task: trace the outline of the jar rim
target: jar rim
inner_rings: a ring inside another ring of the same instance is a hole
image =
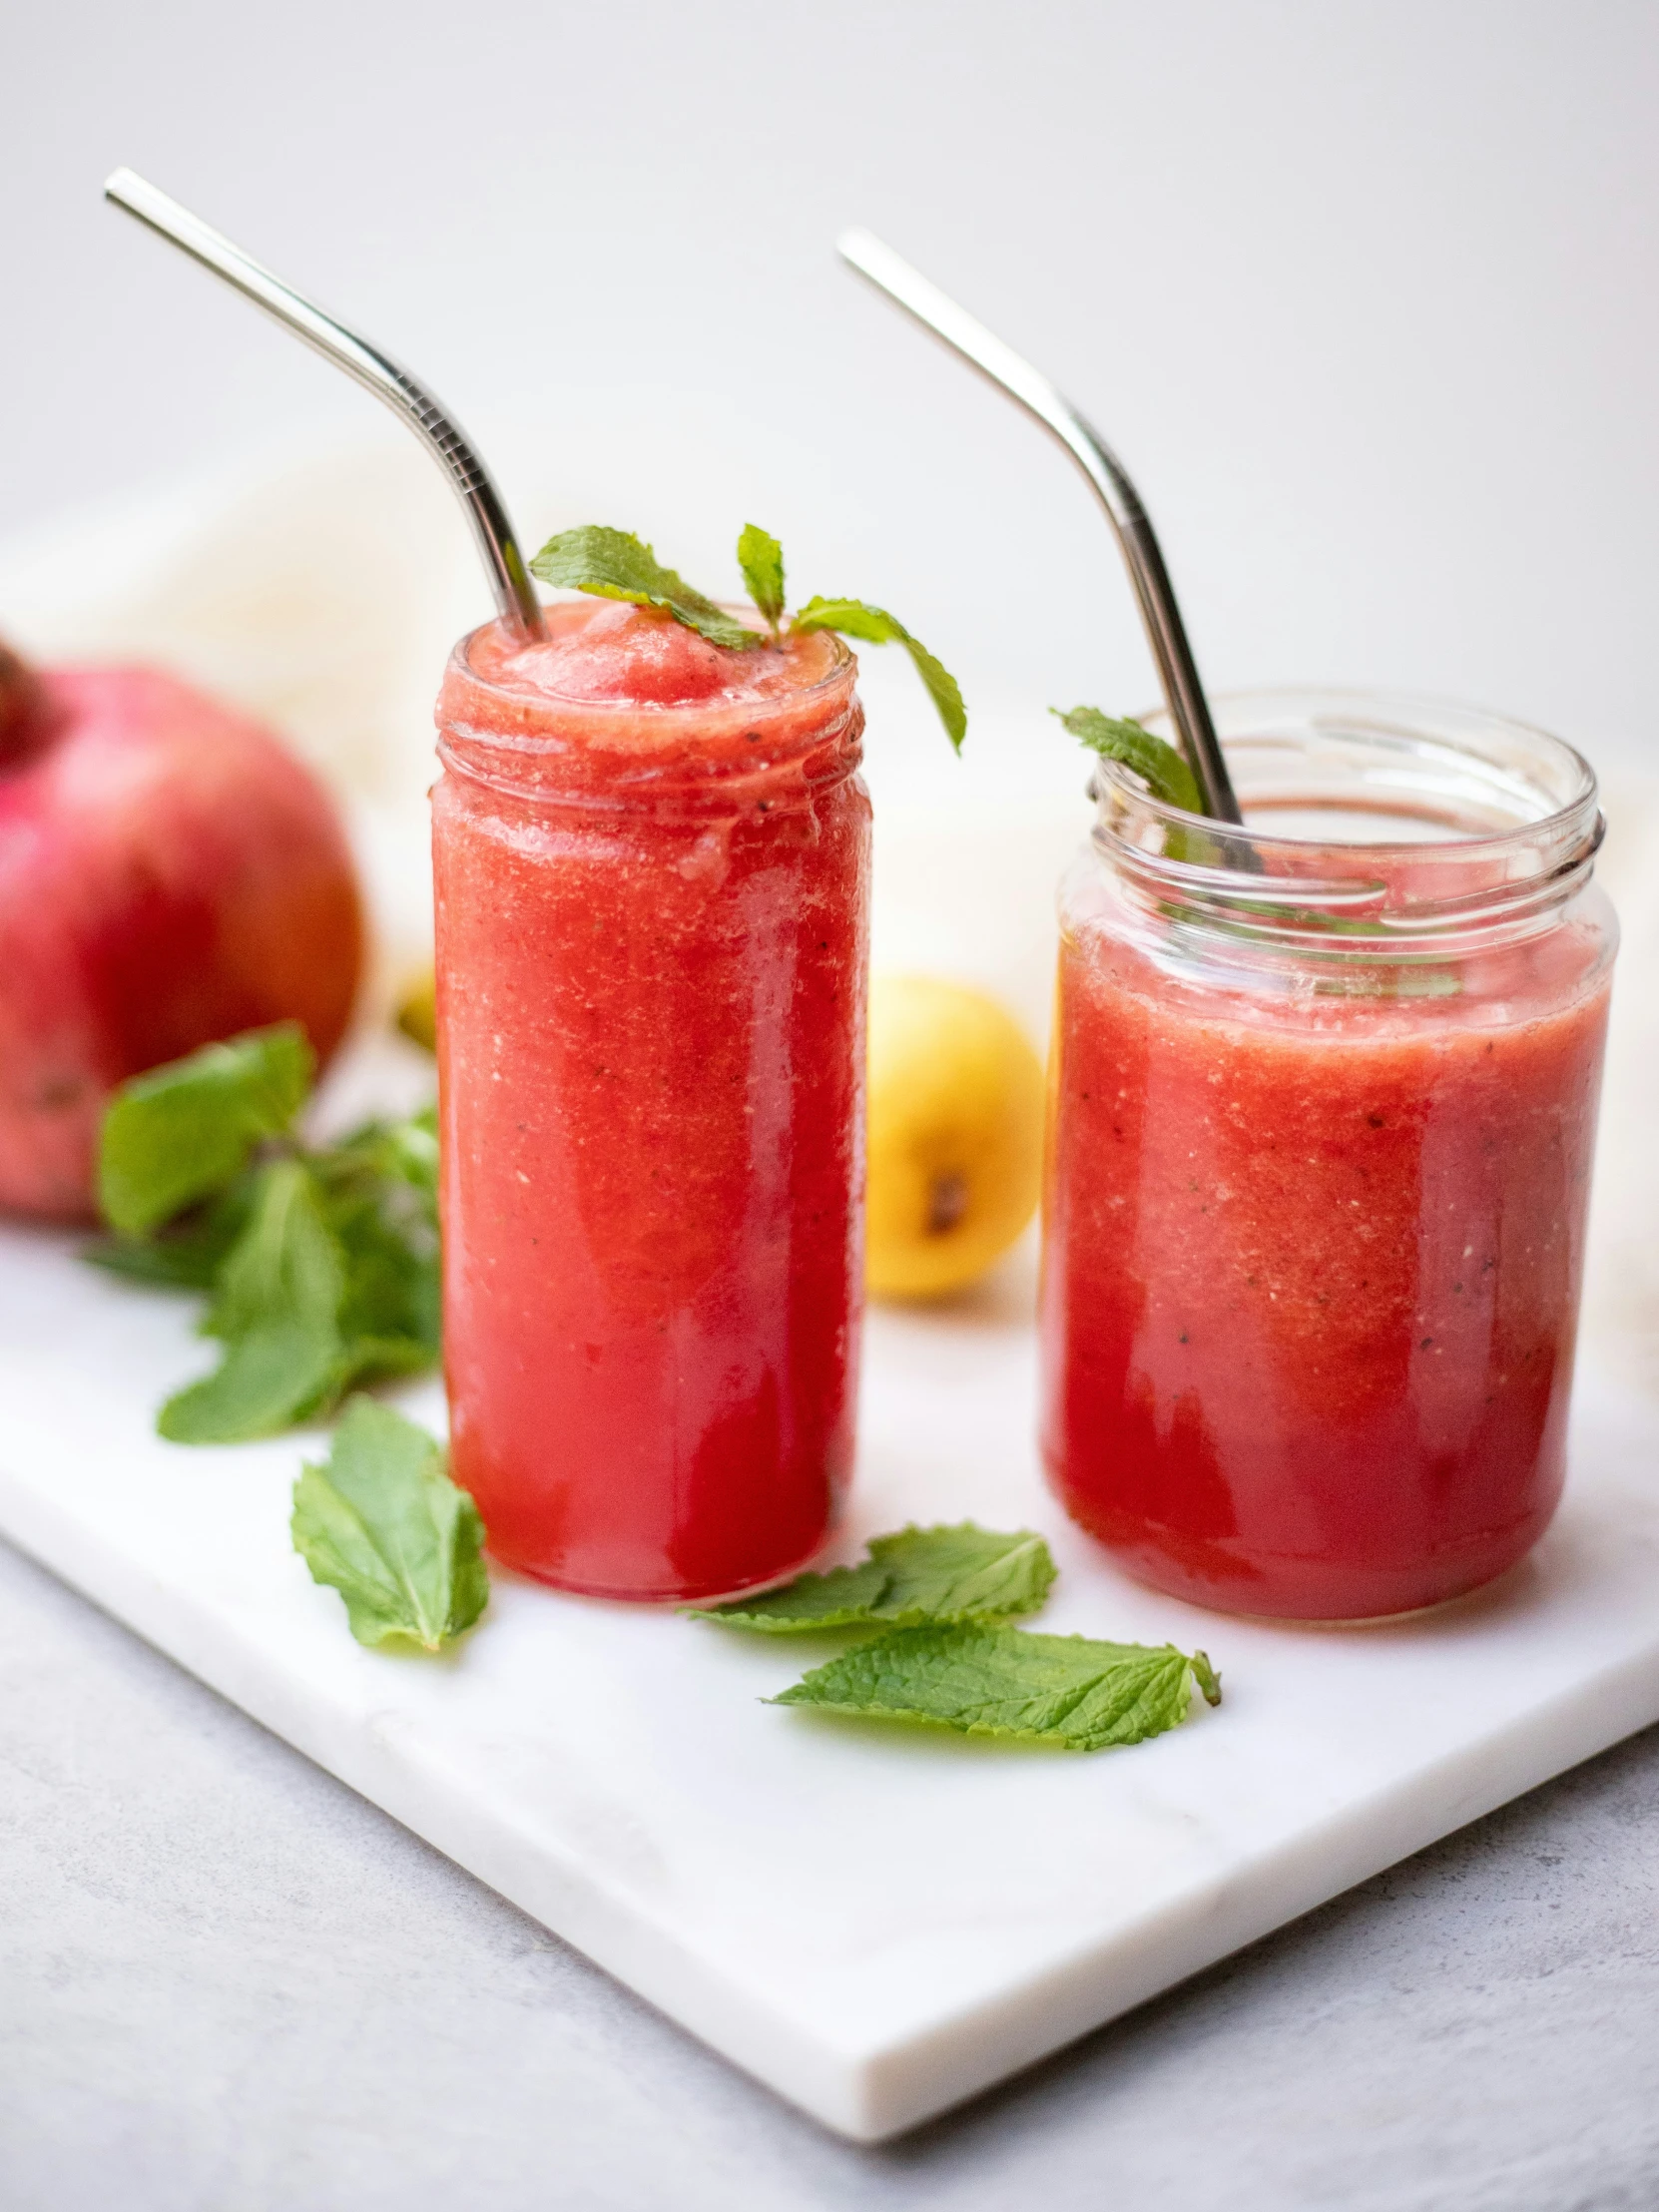
[[[1093,841],[1143,902],[1155,902],[1196,922],[1303,946],[1318,939],[1326,954],[1375,958],[1379,938],[1408,934],[1419,951],[1449,950],[1470,936],[1538,927],[1588,881],[1604,830],[1593,769],[1576,749],[1538,727],[1451,701],[1397,691],[1284,686],[1216,694],[1211,705],[1247,819],[1241,827],[1194,815],[1156,799],[1127,768],[1103,760],[1089,788],[1098,805]],[[1252,817],[1256,810],[1342,815],[1350,833],[1278,830]],[[1416,834],[1356,834],[1364,817],[1416,825]],[[1168,714],[1157,710],[1142,719],[1158,735],[1169,732]]]
[[[1238,747],[1270,733],[1228,729],[1235,720],[1257,719],[1270,710],[1301,712],[1310,728],[1318,731],[1322,720],[1342,717],[1364,729],[1363,719],[1382,714],[1391,719],[1374,730],[1446,750],[1463,750],[1437,726],[1457,724],[1526,743],[1573,777],[1574,788],[1559,803],[1508,828],[1437,839],[1429,848],[1437,854],[1535,840],[1555,830],[1569,830],[1595,805],[1599,787],[1593,767],[1578,750],[1542,727],[1442,696],[1391,689],[1280,685],[1229,690],[1210,697],[1219,736]],[[1207,836],[1261,846],[1283,845],[1299,850],[1345,847],[1378,858],[1423,854],[1423,839],[1350,839],[1298,834],[1198,818],[1155,798],[1120,764],[1103,760],[1099,769],[1125,796],[1173,830],[1202,820]],[[1173,743],[1172,717],[1163,705],[1136,717],[1147,730]]]
[[[664,705],[620,699],[568,697],[498,680],[473,665],[477,641],[499,631],[499,619],[465,634],[452,649],[437,702],[438,752],[446,767],[476,783],[519,796],[601,808],[669,805],[722,813],[752,805],[768,812],[792,792],[805,803],[814,788],[853,773],[859,762],[862,719],[856,695],[857,660],[839,637],[827,632],[828,666],[809,682],[742,700],[724,696]],[[585,604],[596,613],[613,603],[594,598]]]
[[[558,719],[569,726],[598,733],[630,719],[646,724],[668,741],[697,727],[718,727],[726,722],[786,720],[856,678],[856,658],[836,632],[813,632],[824,640],[831,655],[827,671],[811,682],[744,700],[719,699],[667,703],[566,695],[499,680],[474,666],[473,651],[480,640],[501,628],[499,616],[462,635],[451,651],[445,675],[514,710],[513,720]],[[579,598],[550,602],[550,606],[583,606],[597,612],[616,603],[602,598]],[[738,616],[750,611],[732,605],[724,610]]]

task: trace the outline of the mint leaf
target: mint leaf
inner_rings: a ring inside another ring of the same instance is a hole
[[[346,1280],[339,1318],[352,1380],[417,1372],[436,1364],[440,1353],[440,1255],[436,1197],[437,1147],[434,1115],[429,1111],[403,1121],[371,1123],[331,1150],[311,1155],[308,1164],[322,1194],[325,1217],[344,1259]]]
[[[435,1191],[435,1138],[427,1115],[408,1122],[371,1124],[338,1147],[269,1164],[257,1172],[247,1194],[229,1194],[222,1204],[239,1225],[233,1239],[220,1245],[210,1276],[214,1297],[203,1331],[226,1343],[225,1359],[217,1372],[167,1400],[157,1425],[164,1436],[185,1443],[229,1442],[267,1434],[327,1411],[354,1382],[423,1373],[440,1358],[440,1273]],[[136,1255],[169,1256],[147,1279],[200,1288],[198,1269],[215,1251],[211,1217],[199,1248],[186,1236],[118,1246],[117,1266],[132,1274]]]
[[[114,1237],[94,1241],[81,1249],[81,1258],[106,1273],[146,1286],[184,1291],[210,1291],[224,1252],[217,1244],[210,1246],[194,1235],[153,1239]]]
[[[653,549],[631,534],[589,524],[553,536],[528,564],[532,573],[547,583],[662,609],[716,644],[741,650],[763,644],[763,638],[657,561]],[[805,634],[828,628],[871,644],[899,643],[907,651],[957,751],[966,733],[966,715],[959,686],[943,665],[888,612],[856,600],[816,597],[793,619],[792,630]],[[756,524],[746,524],[738,543],[738,560],[753,600],[776,638],[785,603],[784,565],[781,544]]]
[[[484,1528],[472,1498],[448,1478],[444,1451],[428,1433],[392,1410],[359,1395],[348,1401],[325,1464],[307,1463],[293,1488],[291,1540],[316,1582],[340,1590],[352,1636],[369,1647],[400,1639],[435,1652],[475,1623],[488,1603],[488,1576],[482,1557]]]
[[[1148,1647],[961,1624],[898,1629],[819,1667],[771,1703],[945,1727],[959,1732],[1046,1743],[1081,1751],[1131,1744],[1176,1727],[1187,1715],[1194,1678],[1219,1702],[1219,1682],[1203,1654],[1187,1655],[1172,1646]]]
[[[858,1565],[803,1575],[781,1589],[714,1608],[685,1608],[689,1616],[774,1634],[833,1629],[871,1620],[892,1579],[888,1570],[870,1559]]]
[[[123,1087],[106,1116],[106,1173],[121,1234],[93,1243],[82,1256],[109,1273],[152,1286],[213,1294],[203,1329],[227,1347],[219,1370],[166,1401],[158,1421],[160,1433],[182,1443],[226,1442],[263,1435],[331,1409],[352,1382],[418,1373],[435,1365],[441,1352],[436,1110],[365,1125],[336,1145],[305,1151],[286,1133],[307,1093],[313,1062],[302,1031],[286,1023],[208,1048]],[[251,1162],[256,1146],[282,1137],[279,1157]]]
[[[170,1441],[192,1445],[240,1442],[276,1434],[318,1411],[333,1395],[337,1373],[336,1340],[319,1334],[295,1318],[276,1317],[230,1343],[221,1367],[209,1377],[168,1398],[157,1417],[157,1432]]]
[[[805,1573],[784,1588],[712,1609],[690,1609],[695,1616],[768,1633],[799,1633],[870,1622],[891,1625],[952,1622],[971,1618],[1005,1619],[1034,1612],[1042,1606],[1056,1573],[1046,1542],[1028,1530],[1008,1534],[986,1531],[969,1522],[953,1526],[914,1527],[871,1540],[865,1562],[821,1573]]]
[[[632,534],[590,524],[551,537],[529,564],[532,573],[548,584],[661,609],[717,645],[742,651],[762,644],[761,636],[656,561],[653,549]]]
[[[738,562],[752,600],[776,637],[786,604],[785,566],[781,544],[756,524],[745,524],[737,545]]]
[[[955,750],[959,752],[966,732],[966,714],[959,686],[947,670],[888,612],[857,600],[815,597],[793,619],[792,630],[805,633],[827,629],[872,644],[899,643],[907,651],[938,713]]]
[[[222,1267],[204,1333],[231,1342],[276,1316],[296,1318],[331,1328],[342,1290],[340,1263],[322,1217],[318,1191],[306,1166],[296,1159],[272,1162],[261,1173],[247,1225]]]
[[[102,1124],[99,1172],[99,1204],[113,1228],[130,1236],[147,1234],[198,1201],[236,1180],[259,1142],[286,1131],[308,1093],[315,1059],[300,1025],[289,1022],[248,1033],[228,1043],[216,1043],[126,1083],[113,1097]]]
[[[114,1236],[95,1240],[82,1248],[81,1257],[107,1273],[153,1287],[184,1291],[211,1292],[222,1264],[245,1227],[258,1173],[246,1172],[215,1198],[149,1237]]]
[[[343,1384],[346,1362],[338,1323],[345,1279],[340,1251],[327,1226],[316,1187],[301,1162],[276,1161],[262,1171],[247,1224],[222,1266],[204,1331],[228,1347],[220,1369],[167,1399],[158,1420],[159,1433],[173,1441],[198,1444],[239,1441],[276,1432],[330,1402]]]
[[[1205,813],[1201,791],[1187,762],[1178,751],[1131,719],[1111,718],[1095,707],[1081,706],[1068,712],[1050,709],[1070,733],[1099,756],[1120,763],[1139,775],[1159,802],[1197,815]]]
[[[436,1196],[438,1176],[438,1149],[435,1106],[428,1106],[403,1119],[367,1123],[330,1150],[328,1159],[407,1186],[421,1196],[431,1225],[436,1226]]]

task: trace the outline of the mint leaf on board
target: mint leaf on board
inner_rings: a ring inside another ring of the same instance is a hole
[[[738,562],[751,598],[776,638],[786,605],[785,565],[781,543],[755,524],[745,524],[737,545]]]
[[[562,532],[549,539],[529,563],[530,571],[547,584],[661,609],[717,645],[742,651],[763,644],[762,637],[656,560],[653,549],[633,534],[588,524]]]
[[[345,1262],[345,1289],[339,1318],[354,1380],[416,1372],[436,1364],[440,1354],[440,1254],[436,1191],[437,1147],[434,1110],[428,1109],[406,1120],[370,1123],[334,1148],[310,1155],[308,1163],[323,1197],[325,1216]]]
[[[108,1273],[155,1287],[212,1294],[203,1330],[226,1346],[220,1369],[168,1399],[157,1422],[162,1435],[183,1443],[230,1442],[266,1434],[329,1411],[352,1383],[422,1373],[440,1358],[440,1281],[435,1110],[367,1124],[333,1146],[305,1149],[288,1128],[306,1097],[312,1063],[301,1032],[286,1026],[238,1038],[146,1075],[117,1093],[106,1113],[121,1161],[140,1164],[150,1193],[186,1188],[169,1150],[200,1140],[199,1151],[226,1137],[215,1174],[235,1161],[230,1182],[213,1194],[188,1198],[178,1219],[97,1241],[82,1256]]]
[[[969,1522],[953,1526],[915,1527],[870,1540],[864,1562],[821,1573],[806,1573],[783,1588],[714,1608],[689,1608],[693,1616],[772,1634],[802,1633],[868,1623],[890,1626],[953,1622],[967,1619],[1004,1620],[1039,1610],[1057,1574],[1046,1541],[1030,1531],[992,1533]]]
[[[83,1247],[80,1257],[109,1274],[157,1288],[201,1292],[212,1291],[219,1270],[246,1224],[258,1171],[245,1171],[236,1181],[210,1201],[150,1236],[113,1236],[96,1240]]]
[[[966,1623],[898,1629],[835,1658],[769,1702],[867,1718],[883,1718],[1082,1751],[1132,1744],[1174,1728],[1186,1717],[1195,1680],[1209,1703],[1220,1703],[1220,1681],[1203,1653],[1187,1655],[1172,1647],[1127,1645]]]
[[[932,701],[955,750],[959,752],[966,732],[966,712],[958,683],[932,654],[885,610],[851,599],[828,599],[816,596],[792,619],[792,630],[805,633],[827,629],[872,644],[898,643],[907,651]]]
[[[260,1142],[286,1131],[309,1093],[315,1059],[301,1026],[289,1021],[209,1046],[124,1084],[105,1111],[100,1140],[99,1199],[110,1226],[128,1236],[142,1236],[236,1180]]]
[[[158,1419],[158,1431],[170,1440],[187,1443],[233,1442],[274,1433],[303,1418],[337,1395],[346,1364],[338,1320],[346,1282],[342,1256],[323,1215],[319,1192],[303,1163],[283,1159],[262,1169],[246,1226],[221,1267],[203,1333],[220,1339],[227,1348],[219,1370],[168,1398]]]
[[[1222,1702],[1221,1676],[1218,1670],[1214,1668],[1205,1652],[1198,1650],[1189,1656],[1195,1683],[1206,1703],[1213,1708],[1219,1707]]]
[[[367,1397],[355,1396],[346,1404],[326,1463],[306,1464],[294,1487],[290,1538],[316,1582],[341,1592],[352,1636],[367,1647],[402,1640],[434,1653],[470,1627],[487,1607],[488,1578],[482,1555],[484,1527],[471,1496],[447,1477],[445,1452],[425,1430]]]
[[[402,1119],[371,1121],[331,1149],[330,1158],[402,1184],[419,1195],[435,1227],[439,1156],[435,1105],[429,1105]]]
[[[221,1369],[172,1397],[162,1409],[158,1430],[173,1441],[198,1444],[247,1440],[328,1412],[353,1383],[412,1375],[436,1366],[441,1351],[439,1253],[434,1194],[429,1187],[378,1173],[376,1155],[411,1153],[418,1126],[374,1125],[335,1151],[270,1163],[258,1173],[253,1204],[242,1233],[220,1264],[204,1331],[227,1345]]]
[[[1050,710],[1070,733],[1096,754],[1125,766],[1141,777],[1159,802],[1200,816],[1205,812],[1203,798],[1191,768],[1178,751],[1131,719],[1109,717],[1097,708],[1081,706],[1070,711]]]

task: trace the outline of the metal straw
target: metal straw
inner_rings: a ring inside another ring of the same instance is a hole
[[[837,239],[839,255],[855,270],[1031,413],[1065,446],[1091,483],[1111,523],[1127,567],[1175,730],[1213,818],[1235,825],[1243,820],[1153,526],[1128,474],[1102,438],[1045,377],[868,231],[854,228]]]
[[[462,431],[429,392],[391,358],[250,258],[224,236],[130,170],[121,167],[105,182],[105,197],[171,242],[255,302],[388,405],[412,427],[441,466],[466,510],[503,619],[520,634],[535,637],[545,634],[541,609],[509,517],[496,486]]]

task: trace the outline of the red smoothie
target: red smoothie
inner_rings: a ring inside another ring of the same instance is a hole
[[[1521,1558],[1545,1527],[1559,1498],[1613,929],[1584,854],[1549,888],[1554,847],[1540,835],[1537,885],[1529,889],[1523,839],[1483,871],[1476,841],[1352,847],[1352,876],[1383,885],[1367,922],[1294,878],[1333,875],[1332,847],[1264,837],[1256,848],[1281,902],[1255,877],[1258,921],[1143,852],[1115,866],[1106,834],[1064,893],[1042,1283],[1043,1444],[1052,1479],[1068,1510],[1144,1581],[1225,1610],[1310,1619],[1358,1619],[1416,1609],[1479,1585]],[[1427,931],[1378,944],[1383,914]],[[1593,780],[1579,842],[1594,850]]]
[[[547,609],[548,638],[526,645],[493,624],[460,644],[438,702],[444,775],[433,793],[446,1357],[455,1476],[476,1498],[498,1559],[562,1586],[626,1599],[701,1599],[788,1573],[821,1546],[850,1473],[861,1273],[862,1070],[869,807],[856,771],[862,725],[850,653],[823,632],[737,653],[644,609],[591,600]]]

